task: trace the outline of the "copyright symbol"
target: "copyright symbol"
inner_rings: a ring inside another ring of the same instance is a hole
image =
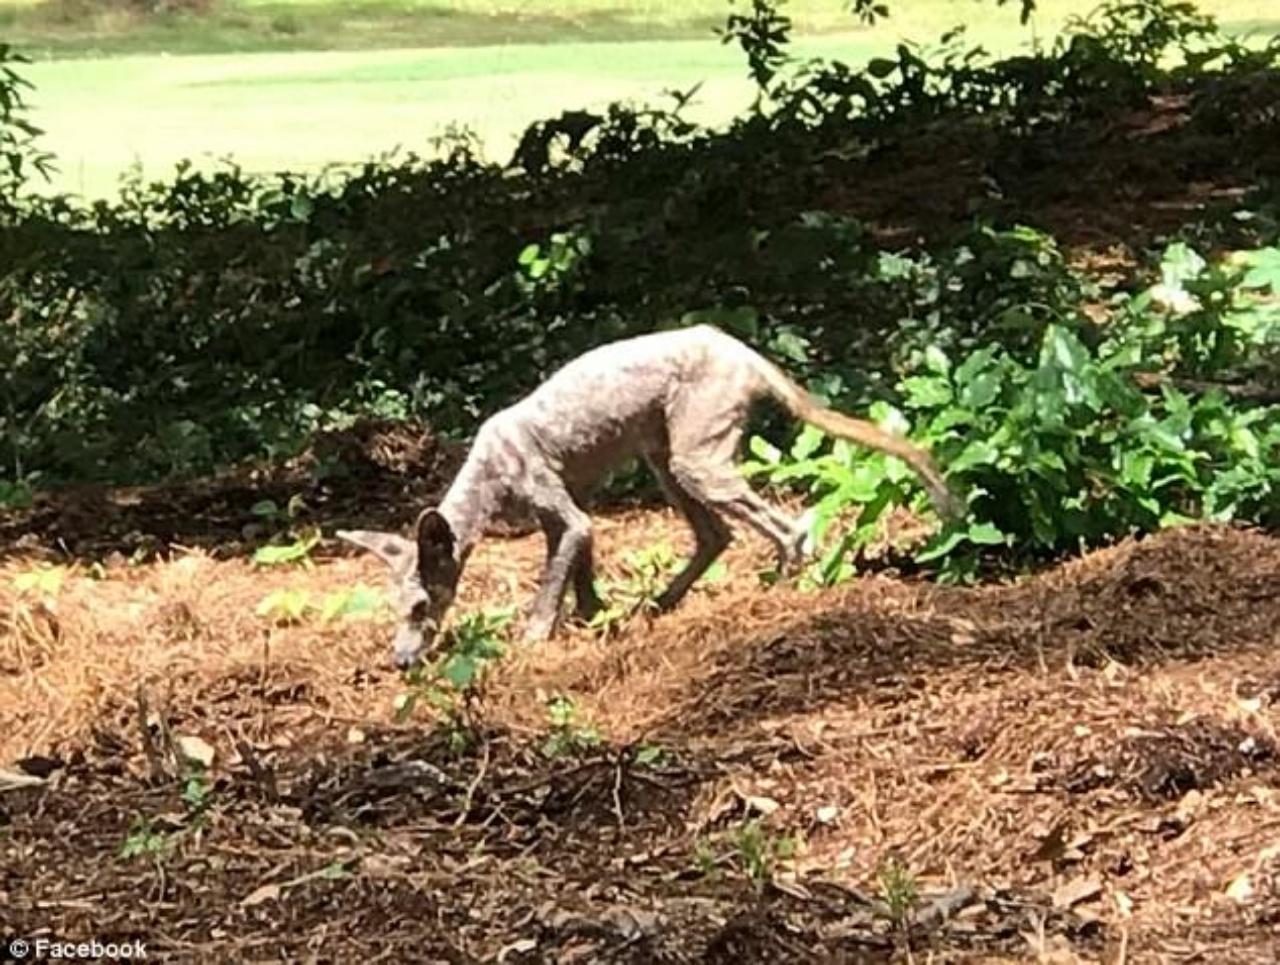
[[[9,943],[8,950],[12,957],[16,959],[25,959],[29,953],[30,949],[29,943],[21,939],[14,939]]]

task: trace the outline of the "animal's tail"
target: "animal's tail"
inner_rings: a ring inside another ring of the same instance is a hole
[[[827,434],[890,454],[906,462],[920,477],[939,512],[945,516],[955,518],[963,515],[964,507],[946,483],[928,452],[899,436],[886,432],[870,422],[845,415],[825,406],[776,366],[761,356],[757,356],[768,392],[795,417],[818,428]]]

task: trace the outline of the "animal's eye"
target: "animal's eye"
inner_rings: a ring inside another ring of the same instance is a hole
[[[416,624],[420,624],[426,621],[428,613],[428,605],[426,600],[420,600],[414,604],[410,611],[410,621]]]

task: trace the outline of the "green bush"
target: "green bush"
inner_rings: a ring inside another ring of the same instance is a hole
[[[1085,548],[1190,519],[1237,520],[1274,526],[1280,522],[1280,406],[1232,398],[1228,378],[1260,368],[1280,350],[1280,248],[1245,252],[1212,266],[1181,244],[1164,255],[1161,283],[1122,303],[1092,349],[1065,323],[1045,327],[1033,360],[998,344],[976,349],[956,361],[937,347],[922,352],[919,370],[899,382],[901,408],[880,404],[872,414],[930,446],[969,506],[968,519],[946,525],[913,556],[951,579],[970,574],[994,548],[1010,548],[1027,560]],[[777,483],[799,481],[817,496],[812,535],[820,541],[846,510],[857,508],[856,524],[830,543],[815,568],[818,579],[829,583],[849,576],[853,558],[876,534],[884,513],[899,505],[923,508],[926,500],[907,469],[878,453],[868,458],[839,442],[828,451],[819,433],[807,429],[785,455],[758,438],[751,443],[758,459],[749,468]]]

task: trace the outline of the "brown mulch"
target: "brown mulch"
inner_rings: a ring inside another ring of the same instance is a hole
[[[414,507],[439,498],[466,452],[461,446],[436,438],[427,427],[415,422],[386,422],[367,418],[346,429],[319,433],[304,453],[280,465],[244,467],[207,480],[132,487],[85,485],[40,492],[29,508],[0,512],[0,558],[39,555],[57,562],[121,556],[145,561],[170,554],[175,547],[204,549],[219,559],[242,554],[270,541],[280,527],[253,510],[268,500],[284,512],[292,499],[301,498],[302,506],[296,522],[333,528],[353,525],[393,529],[402,526]]]
[[[0,568],[0,900],[5,932],[79,940],[140,938],[166,961],[315,960],[734,962],[883,961],[940,961],[1263,961],[1280,946],[1280,771],[1277,761],[1280,542],[1257,532],[1199,526],[1129,542],[1009,585],[945,588],[873,574],[830,592],[758,585],[765,548],[747,540],[730,548],[727,579],[699,588],[676,615],[634,618],[607,638],[579,629],[541,648],[513,647],[453,725],[421,704],[404,720],[395,709],[408,684],[388,668],[385,618],[277,626],[254,610],[271,589],[304,588],[316,598],[358,582],[379,585],[377,562],[354,556],[327,557],[311,570],[269,570],[195,551],[155,565],[71,566],[56,589],[15,589],[34,561],[15,558]],[[460,609],[504,605],[528,594],[542,548],[534,537],[483,542],[465,579]],[[632,512],[599,520],[600,559],[613,575],[624,551],[664,541],[684,548],[687,535],[670,512]],[[577,721],[601,735],[554,743],[545,700],[559,693],[575,700]],[[204,779],[178,760],[192,737],[216,754]]]
[[[1024,223],[1050,233],[1075,260],[1086,264],[1101,252],[1120,259],[1126,274],[1133,271],[1145,249],[1175,237],[1190,224],[1220,221],[1228,236],[1235,230],[1226,215],[1242,204],[1250,189],[1280,174],[1275,115],[1268,97],[1257,97],[1258,115],[1249,122],[1214,126],[1185,94],[1156,95],[1147,104],[1116,114],[1083,118],[1074,124],[1051,126],[1036,134],[1004,139],[980,119],[937,121],[880,144],[870,157],[832,152],[824,169],[826,187],[813,206],[847,213],[865,221],[882,243],[893,245],[945,239],[970,227],[976,218],[995,224]]]

